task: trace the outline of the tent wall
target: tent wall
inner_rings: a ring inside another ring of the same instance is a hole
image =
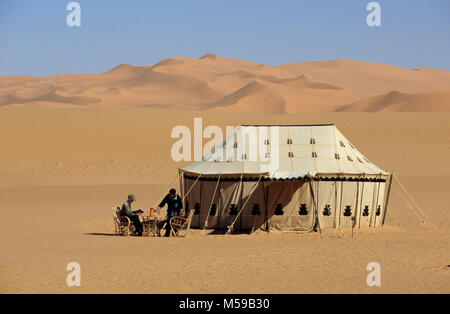
[[[183,205],[186,212],[189,212],[190,209],[195,209],[195,213],[191,223],[191,227],[200,227],[199,215],[200,211],[201,198],[201,181],[199,180],[196,182],[195,180],[184,178],[184,193],[187,193],[190,189],[190,191],[185,200]]]
[[[201,195],[200,212],[198,216],[199,224],[202,229],[205,225],[209,228],[216,228],[218,224],[219,208],[219,190],[221,183],[220,181],[201,181]],[[217,190],[214,196],[214,193],[217,186]]]
[[[373,199],[374,194],[374,190],[376,187],[377,183],[371,182],[363,182],[361,185],[360,209],[359,215],[357,223],[358,227],[366,227],[371,226],[371,219],[374,208]]]
[[[384,209],[385,203],[384,205],[385,193],[385,187],[386,183],[384,182],[380,182],[378,183],[377,184],[377,195],[375,199],[374,200],[374,204],[376,204],[373,209],[373,221],[372,226],[377,227],[382,225],[382,218],[384,214]]]
[[[218,180],[198,180],[195,184],[195,178],[184,178],[184,193],[191,190],[185,200],[185,209],[196,209],[192,223],[192,227],[204,228],[207,219],[207,228],[214,229],[227,229],[235,219],[245,203],[247,203],[235,223],[234,230],[254,230],[258,228],[271,231],[310,231],[315,227],[317,218],[321,228],[351,228],[354,222],[356,227],[374,227],[382,225],[382,218],[384,214],[385,182],[357,181],[281,181],[275,182],[259,181],[233,181],[221,180],[218,185]],[[213,201],[212,197],[217,186],[217,191]]]
[[[339,213],[339,209],[340,203],[336,200],[338,200],[338,189],[340,186],[340,182],[332,181],[320,181],[312,183],[315,188],[315,193],[316,199],[318,206],[318,216],[321,229],[322,228],[332,228],[336,227],[337,223],[336,224],[337,213]]]
[[[242,204],[241,200],[242,186],[242,182],[229,182],[225,181],[220,184],[219,209],[219,220],[217,226],[218,229],[224,229],[231,225],[234,220],[239,212]],[[239,230],[241,226],[240,225],[240,219],[238,219],[235,224],[234,227],[235,230]]]
[[[292,181],[290,182],[272,182],[267,185],[268,221],[269,231],[308,231],[312,229],[315,223],[314,206],[310,183],[306,181]]]
[[[353,222],[352,219],[356,217],[358,210],[358,182],[348,182],[340,181],[341,192],[341,196],[339,210],[339,215],[338,226],[344,228],[348,227],[352,227]]]
[[[257,228],[263,227],[265,224],[266,205],[264,192],[264,184],[261,182],[243,182],[242,201],[242,205],[246,204],[239,218],[240,222],[240,230],[254,230]]]

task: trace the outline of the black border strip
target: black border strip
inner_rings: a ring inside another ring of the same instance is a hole
[[[382,178],[369,178],[365,177],[357,178],[348,177],[350,178],[340,177],[316,177],[302,176],[304,177],[286,178],[288,179],[263,177],[260,181],[271,182],[279,182],[302,181],[338,181],[361,182],[386,182],[386,179]],[[225,177],[221,177],[221,181],[233,182],[240,181],[241,179],[240,177],[231,177],[227,178]],[[218,177],[200,177],[199,180],[202,181],[218,181]],[[241,181],[248,182],[258,181],[260,177],[245,177]],[[192,176],[184,174],[183,178],[193,180],[197,180],[198,176]]]

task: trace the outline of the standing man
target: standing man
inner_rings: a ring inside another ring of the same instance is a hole
[[[127,216],[133,224],[134,225],[137,232],[138,236],[142,236],[142,232],[143,228],[142,224],[139,218],[138,214],[142,212],[141,210],[133,211],[132,211],[131,207],[131,203],[135,201],[135,197],[132,193],[128,197],[127,201],[123,204],[121,212],[122,217],[123,216]]]
[[[182,206],[182,202],[181,198],[177,193],[176,195],[176,191],[173,187],[159,205],[157,209],[158,211],[167,204],[168,208],[167,209],[167,213],[166,230],[165,237],[169,237],[171,229],[170,224],[170,219],[175,216],[180,216],[181,214]]]

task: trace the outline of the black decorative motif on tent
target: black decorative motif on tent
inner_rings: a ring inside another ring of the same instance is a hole
[[[258,203],[256,203],[253,205],[252,212],[251,211],[252,215],[257,216],[259,216],[261,213],[260,207]]]
[[[275,209],[275,215],[283,215],[284,213],[282,204],[277,204],[277,205]]]
[[[313,158],[317,158],[317,156],[318,156],[316,152],[312,152],[312,156]]]
[[[335,153],[335,159],[339,160],[340,158],[339,154],[337,153]]]
[[[326,204],[323,211],[323,216],[331,216],[331,205],[327,204]]]
[[[264,140],[264,145],[269,145],[270,143],[268,139]]]
[[[293,152],[288,152],[288,157],[294,157],[294,156]]]
[[[194,215],[199,215],[200,213],[200,203],[196,203],[194,207]]]
[[[351,216],[352,214],[351,210],[351,206],[350,205],[346,205],[345,208],[344,213],[343,215],[347,217]]]
[[[308,212],[306,204],[301,204],[299,208],[299,215],[308,215]]]
[[[237,215],[238,211],[238,207],[237,209],[236,204],[231,204],[229,212],[229,215]]]
[[[217,204],[212,204],[210,212],[210,216],[215,216],[217,211]]]
[[[340,141],[340,145],[341,147],[345,147],[345,146],[344,142]]]
[[[378,205],[377,208],[376,212],[376,216],[380,216],[381,212],[381,205]]]
[[[314,138],[311,138],[310,140],[310,144],[316,144],[316,142]]]
[[[293,143],[292,139],[287,139],[287,144],[293,144]]]
[[[365,207],[364,207],[362,215],[364,216],[368,216],[369,214],[369,205],[365,205]]]

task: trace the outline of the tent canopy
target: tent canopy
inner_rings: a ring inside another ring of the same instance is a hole
[[[298,179],[303,178],[328,178],[332,177],[357,178],[363,177],[372,178],[386,178],[389,174],[371,162],[355,148],[347,138],[332,124],[325,125],[243,125],[236,128],[235,132],[221,144],[216,146],[210,153],[205,155],[201,161],[197,161],[186,167],[181,169],[187,175],[207,177],[216,177],[220,175],[224,177],[242,177],[261,176],[267,179],[278,180]]]

